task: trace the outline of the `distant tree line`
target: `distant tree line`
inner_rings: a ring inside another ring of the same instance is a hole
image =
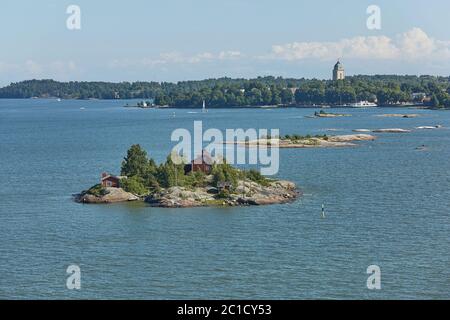
[[[259,77],[255,79],[234,79],[228,78],[210,79],[199,81],[185,81],[176,83],[162,82],[123,82],[119,83],[99,82],[59,82],[52,80],[31,80],[15,83],[0,89],[0,98],[30,98],[35,97],[44,98],[55,97],[65,99],[134,99],[153,100],[156,105],[163,106],[167,105],[177,107],[200,107],[204,100],[208,107],[260,106],[269,105],[321,105],[325,104],[336,105],[363,101],[378,102],[379,106],[407,102],[422,102],[425,96],[428,105],[435,107],[445,106],[450,108],[450,77],[416,76],[374,75],[376,76],[352,76],[340,81],[309,79],[287,79],[279,77]]]

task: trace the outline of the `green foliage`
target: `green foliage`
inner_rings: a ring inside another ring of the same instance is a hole
[[[441,104],[437,96],[434,94],[432,97],[431,102],[431,106],[436,108],[440,106]]]
[[[142,178],[154,173],[156,171],[156,167],[153,160],[149,161],[146,151],[142,149],[140,145],[136,144],[131,146],[129,150],[127,151],[127,155],[124,159],[122,163],[121,171],[121,175],[132,177],[130,176],[138,176]]]
[[[230,165],[225,162],[224,163],[218,164],[214,164],[212,169],[213,181],[215,185],[216,185],[221,182],[228,182],[232,184],[234,188],[237,184],[238,179],[240,175],[240,171],[239,170],[234,168]]]
[[[89,194],[100,197],[106,194],[106,189],[101,186],[101,184],[98,184],[90,188],[87,192]]]
[[[172,157],[168,155],[166,162],[158,167],[157,174],[157,178],[159,185],[165,188],[176,186],[183,186],[185,177],[184,170],[184,164],[176,164],[172,161]]]
[[[224,189],[220,191],[217,195],[217,199],[225,199],[229,198],[230,194],[230,192],[228,190]]]
[[[149,189],[153,191],[159,191],[160,189],[160,185],[158,180],[156,176],[154,175],[149,175],[145,178],[144,179],[144,186]]]
[[[121,174],[133,179],[127,179],[133,184],[130,188],[135,188],[142,192],[141,185],[148,190],[158,190],[162,187],[166,188],[174,186],[182,186],[185,177],[183,164],[175,165],[170,155],[168,156],[166,162],[157,167],[153,159],[148,159],[146,151],[141,148],[140,145],[132,145],[127,152],[127,156],[123,160],[122,165]],[[139,182],[139,186],[136,182]]]
[[[448,97],[444,100],[444,107],[446,108],[450,108],[450,96],[446,96]]]
[[[127,155],[122,163],[121,174],[129,178],[121,182],[124,189],[128,189],[127,191],[138,194],[144,194],[150,191],[156,191],[162,188],[169,188],[175,186],[198,187],[207,186],[205,174],[201,172],[195,172],[185,175],[183,158],[178,165],[172,160],[174,155],[168,155],[165,163],[157,166],[153,159],[148,159],[146,151],[142,149],[139,145],[134,145],[127,151]]]
[[[310,140],[314,138],[319,139],[328,140],[329,138],[326,134],[322,135],[318,135],[312,136],[309,134],[308,134],[304,136],[296,134],[292,134],[294,135],[285,135],[283,139],[284,140],[290,140],[294,142],[299,141]]]
[[[216,185],[221,182],[225,182],[227,181],[227,177],[226,179],[224,172],[221,168],[222,167],[216,166],[212,171],[213,176],[213,180]]]
[[[191,172],[184,176],[183,186],[188,187],[195,188],[198,187],[205,187],[207,184],[206,177],[205,173],[204,173],[200,171],[195,171],[197,172]]]
[[[136,195],[140,195],[140,196],[148,194],[148,189],[145,187],[141,178],[137,176],[133,176],[126,179],[122,179],[121,182],[121,187],[126,191],[132,193]]]
[[[176,83],[158,82],[111,83],[103,82],[70,82],[66,83],[49,80],[32,80],[15,83],[0,89],[0,98],[23,98],[40,97],[44,98],[53,97],[77,99],[87,99],[91,98],[104,99],[138,99],[148,101],[160,106],[169,105],[177,107],[200,107],[204,99],[209,107],[257,106],[268,105],[286,105],[295,104],[300,105],[327,104],[334,105],[366,100],[373,102],[378,99],[378,105],[388,105],[413,100],[410,94],[422,92],[429,97],[436,95],[440,105],[449,105],[450,82],[448,77],[420,76],[401,76],[377,75],[375,76],[351,76],[342,81],[295,79],[289,79],[270,77],[259,77],[255,79],[235,79],[225,78],[196,81],[184,81]]]
[[[372,102],[377,101],[379,105],[387,105],[408,102],[412,100],[411,94],[415,92],[422,92],[429,96],[433,94],[441,93],[450,87],[449,78],[424,76],[419,77],[413,76],[356,76],[346,78],[346,80],[337,82],[329,81],[309,80],[303,83],[295,93],[296,103],[301,105],[328,104],[332,105],[350,103],[357,101],[366,100]]]
[[[269,184],[269,180],[261,174],[258,170],[252,169],[248,171],[245,171],[245,178],[264,186],[270,185]]]

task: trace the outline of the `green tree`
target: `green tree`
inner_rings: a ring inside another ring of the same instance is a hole
[[[436,108],[440,106],[440,102],[437,96],[435,95],[433,95],[431,99],[431,106]]]
[[[127,155],[124,159],[122,163],[121,170],[121,174],[129,177],[136,176],[141,177],[141,178],[145,177],[148,172],[149,168],[149,162],[146,151],[142,149],[139,143],[131,146],[129,150],[127,151]]]
[[[250,170],[245,172],[245,174],[246,178],[257,183],[262,185],[265,186],[269,185],[269,180],[265,177],[258,171],[254,169],[252,169]]]
[[[264,88],[261,92],[261,102],[265,105],[270,105],[272,102],[272,93],[268,88]]]
[[[237,169],[234,168],[225,161],[224,163],[218,164],[214,164],[212,169],[213,181],[216,185],[221,182],[229,182],[235,187],[237,184],[240,173]]]
[[[121,180],[121,187],[126,191],[132,193],[136,195],[141,196],[148,194],[148,190],[144,185],[142,181],[142,179],[137,176],[132,176],[132,177],[124,179]]]
[[[158,173],[157,176],[159,185],[165,188],[176,186],[183,186],[184,182],[184,164],[176,164],[172,161],[172,157],[169,155],[165,163],[160,165],[158,169]]]

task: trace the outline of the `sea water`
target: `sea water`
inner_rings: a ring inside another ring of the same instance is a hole
[[[353,115],[351,117],[314,119],[305,117],[313,114],[316,109],[211,109],[203,114],[191,109],[143,109],[123,108],[124,101],[37,100],[0,100],[0,298],[15,299],[95,298],[180,299],[311,299],[404,299],[408,298],[449,299],[450,292],[450,112],[385,108],[331,110]],[[353,129],[401,128],[413,130],[406,134],[379,134],[376,141],[358,142],[359,147],[323,149],[281,149],[279,178],[294,181],[304,194],[295,203],[267,206],[177,209],[153,208],[141,203],[105,205],[84,205],[73,202],[71,195],[98,183],[101,171],[119,173],[121,162],[131,144],[140,143],[157,162],[164,161],[174,144],[170,139],[171,132],[178,128],[192,128],[194,120],[202,120],[204,128],[268,128],[279,128],[282,134],[351,134]],[[381,290],[368,290],[366,269],[371,265],[378,265],[381,271]],[[81,274],[80,290],[68,290],[66,268],[71,265],[79,266]],[[375,116],[386,113],[419,113],[417,118],[387,118]],[[440,130],[415,130],[416,126],[444,125]]]

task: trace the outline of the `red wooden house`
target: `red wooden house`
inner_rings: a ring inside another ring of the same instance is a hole
[[[207,151],[203,150],[202,149],[202,154],[197,157],[196,159],[192,160],[190,164],[185,165],[184,169],[186,174],[190,172],[202,172],[206,174],[210,174],[212,169],[213,161],[210,155]]]
[[[120,188],[120,181],[121,177],[116,176],[106,173],[102,173],[101,180],[101,186],[105,188],[108,187]]]

